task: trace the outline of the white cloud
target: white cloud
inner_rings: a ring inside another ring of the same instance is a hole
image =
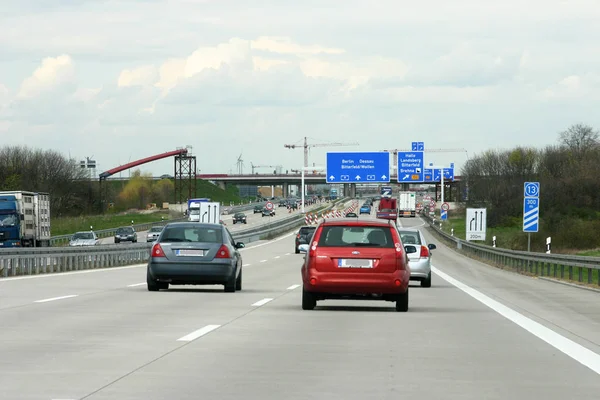
[[[74,68],[72,60],[69,55],[61,55],[57,57],[48,57],[43,59],[41,66],[36,69],[31,76],[25,79],[21,85],[18,95],[19,98],[27,99],[35,97],[43,92],[57,87],[74,79]]]
[[[151,85],[155,83],[159,75],[157,70],[155,66],[149,65],[151,66],[143,66],[132,69],[126,69],[121,72],[118,78],[118,87],[144,86]]]

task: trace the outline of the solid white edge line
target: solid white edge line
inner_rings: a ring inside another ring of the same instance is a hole
[[[264,305],[273,300],[273,298],[265,298],[252,304],[252,306],[259,307]]]
[[[195,331],[176,340],[179,341],[183,341],[188,342],[192,341],[209,333],[221,327],[221,325],[208,325]]]
[[[79,295],[65,295],[67,296],[62,296],[58,297],[50,298],[39,300],[33,301],[36,303],[44,303],[59,300],[76,297]]]
[[[291,286],[290,286],[286,289],[289,290],[294,290],[300,287],[302,285],[296,284]]]
[[[139,283],[127,285],[127,287],[135,287],[144,285],[148,284],[145,282],[141,282],[143,283]]]
[[[600,374],[600,355],[577,343],[563,336],[541,324],[494,300],[432,266],[432,271],[448,282],[504,317],[526,330],[532,334],[598,374]]]

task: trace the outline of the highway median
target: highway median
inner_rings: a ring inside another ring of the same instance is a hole
[[[112,244],[99,246],[79,247],[52,247],[0,249],[0,278],[28,275],[50,274],[95,269],[104,269],[139,264],[147,262],[152,244],[151,242],[144,243]],[[237,241],[248,243],[261,240],[268,240],[286,233],[305,223],[305,214],[296,212],[289,216],[251,228],[232,232],[233,238]],[[344,205],[349,199],[342,199],[321,204],[310,208],[310,213],[321,213],[332,210]],[[144,224],[145,229],[157,224]],[[172,220],[159,223],[164,225]]]

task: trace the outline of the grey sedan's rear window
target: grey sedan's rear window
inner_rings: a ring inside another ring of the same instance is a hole
[[[421,245],[420,235],[416,232],[406,231],[400,231],[400,234],[401,240],[404,245],[411,244]]]
[[[161,242],[191,242],[214,243],[223,243],[223,233],[222,229],[217,228],[195,227],[175,227],[165,228],[162,237]]]

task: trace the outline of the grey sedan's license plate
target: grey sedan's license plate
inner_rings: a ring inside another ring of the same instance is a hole
[[[194,250],[180,249],[175,252],[177,256],[204,256],[204,250]]]

